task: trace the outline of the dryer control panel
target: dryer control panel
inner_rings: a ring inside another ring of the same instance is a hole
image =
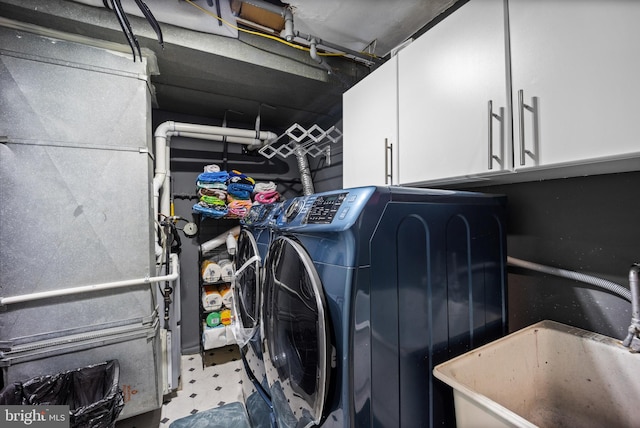
[[[303,222],[307,224],[330,224],[333,220],[346,197],[349,193],[338,193],[340,194],[318,195],[313,202]]]
[[[344,189],[314,194],[295,198],[285,207],[281,213],[274,218],[274,225],[277,229],[292,231],[300,228],[312,232],[332,232],[346,230],[354,224],[363,208],[376,189],[374,186],[360,188]]]

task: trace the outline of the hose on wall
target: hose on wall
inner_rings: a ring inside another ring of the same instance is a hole
[[[544,265],[507,256],[507,263],[511,265],[552,275],[582,282],[604,289],[611,292],[628,301],[631,301],[631,292],[623,286],[607,280],[573,271],[563,269]]]

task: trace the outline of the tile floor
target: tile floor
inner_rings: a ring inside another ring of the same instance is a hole
[[[198,354],[182,356],[182,365],[181,384],[177,391],[165,397],[165,401],[161,408],[155,411],[116,422],[116,428],[168,428],[174,420],[205,410],[221,406],[227,403],[242,401],[241,376],[243,368],[239,350],[237,346],[233,345],[206,351],[203,358]]]

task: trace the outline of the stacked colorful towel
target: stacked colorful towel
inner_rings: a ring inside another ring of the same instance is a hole
[[[254,179],[236,170],[228,171],[220,171],[218,166],[213,165],[209,165],[205,167],[205,171],[198,176],[197,181],[197,194],[199,198],[199,202],[193,206],[193,211],[206,217],[219,218],[244,218],[247,214],[252,204],[252,195],[254,191]]]
[[[193,211],[201,214],[206,217],[221,218],[228,214],[227,205],[227,181],[230,175],[225,171],[219,171],[217,172],[204,172],[200,174],[197,179],[197,193],[199,197],[199,202],[193,206]]]
[[[228,205],[229,215],[238,218],[244,218],[247,214],[252,204],[251,197],[254,187],[255,181],[250,177],[236,170],[231,170],[228,182]]]

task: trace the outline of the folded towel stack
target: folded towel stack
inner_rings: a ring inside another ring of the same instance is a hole
[[[236,170],[232,170],[229,174],[230,175],[227,183],[228,201],[227,210],[228,208],[228,217],[238,218],[242,219],[246,216],[252,204],[251,197],[254,187],[255,182],[254,179]]]
[[[225,171],[215,171],[212,165],[205,167],[205,172],[198,175],[197,181],[198,195],[200,198],[198,203],[193,206],[193,211],[200,213],[204,216],[215,218],[221,218],[228,214],[226,205],[227,189],[226,183],[230,175]]]
[[[241,172],[236,170],[226,171],[221,171],[217,165],[206,165],[203,173],[199,174],[196,183],[197,187],[198,203],[193,206],[193,211],[206,217],[219,218],[244,218],[248,212],[251,205],[251,197],[254,191],[254,179]]]
[[[255,184],[252,197],[255,204],[269,204],[277,202],[281,199],[281,196],[277,190],[277,185],[273,182],[261,182]]]
[[[229,202],[228,207],[229,216],[233,216],[237,218],[244,218],[248,213],[252,206],[252,203],[250,199],[234,199]]]

